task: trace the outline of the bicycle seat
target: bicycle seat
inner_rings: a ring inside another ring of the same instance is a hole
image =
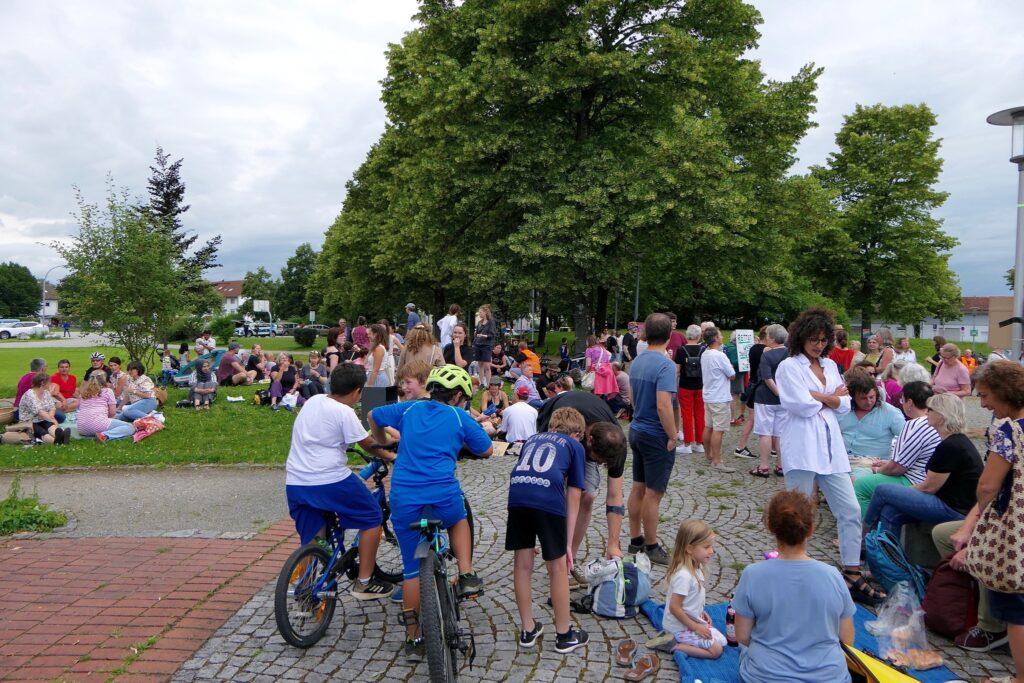
[[[437,530],[443,528],[442,520],[435,518],[433,514],[433,510],[431,506],[426,506],[423,511],[423,517],[419,520],[409,525],[409,528],[413,530]]]

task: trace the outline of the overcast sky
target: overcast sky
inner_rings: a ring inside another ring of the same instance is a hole
[[[384,49],[410,29],[417,3],[407,0],[328,2],[40,2],[36,0],[2,0],[0,12],[0,258],[26,264],[38,277],[61,261],[42,244],[75,233],[73,185],[79,186],[90,201],[103,201],[105,174],[142,196],[158,143],[175,159],[182,157],[190,209],[183,221],[203,238],[222,234],[221,268],[211,272],[211,279],[237,279],[262,264],[275,275],[300,242],[309,241],[318,249],[344,198],[344,185],[385,126],[378,85],[385,72]],[[800,146],[798,171],[826,161],[843,118],[858,103],[927,103],[937,114],[945,166],[940,185],[951,197],[940,213],[947,231],[962,241],[951,259],[965,295],[1006,294],[1003,272],[1013,264],[1016,191],[1016,170],[1009,162],[1010,132],[985,123],[988,113],[1024,103],[1024,46],[1019,39],[1024,2],[865,0],[860,2],[755,0],[765,19],[758,56],[769,77],[783,80],[809,61],[823,67],[815,128]]]

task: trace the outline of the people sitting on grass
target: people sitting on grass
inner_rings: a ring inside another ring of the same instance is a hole
[[[291,411],[296,406],[301,404],[304,400],[299,393],[301,382],[298,370],[293,364],[291,354],[282,351],[278,356],[277,364],[271,373],[270,395],[271,399],[271,409],[277,412],[285,396],[295,396],[284,402],[285,409]]]
[[[118,406],[118,408],[121,404],[121,398],[128,380],[128,374],[122,370],[122,360],[117,356],[112,356],[109,360],[109,370],[110,368],[109,383]]]
[[[154,394],[155,384],[146,374],[144,365],[138,361],[130,361],[127,366],[128,378],[122,398],[122,409],[117,419],[132,421],[146,416],[157,409],[157,400]]]
[[[774,495],[768,505],[765,517],[767,529],[777,540],[778,558],[749,565],[743,570],[732,603],[736,613],[736,638],[745,648],[740,651],[740,679],[747,683],[776,683],[784,671],[786,681],[810,683],[848,683],[851,679],[840,643],[853,644],[855,633],[853,618],[856,608],[839,572],[832,566],[813,559],[807,554],[807,545],[813,533],[818,512],[814,500],[799,491],[781,491]]]
[[[244,367],[247,374],[250,374],[253,378],[253,383],[261,382],[268,376],[269,370],[267,366],[267,359],[260,344],[254,343],[251,347],[249,354],[246,358]]]
[[[903,413],[907,418],[900,433],[893,442],[891,459],[877,459],[871,466],[872,474],[857,476],[854,482],[854,489],[860,505],[862,517],[866,514],[872,495],[880,484],[894,484],[902,486],[910,486],[922,483],[927,478],[927,465],[942,438],[928,422],[927,402],[933,395],[930,383],[918,381],[906,384],[901,390],[901,398]]]
[[[210,330],[206,328],[195,341],[194,349],[196,353],[197,357],[216,351],[216,341],[212,338],[212,334]]]
[[[514,390],[517,394],[521,388],[526,390],[526,401],[530,403],[536,410],[542,406],[543,402],[533,380],[534,373],[533,370],[534,364],[533,359],[520,352],[516,358],[518,368],[520,373],[514,384]]]
[[[50,382],[56,386],[58,394],[54,397],[58,402],[58,407],[65,413],[71,412],[77,409],[79,400],[77,378],[75,375],[70,374],[71,362],[65,358],[58,361],[58,372],[51,375]]]
[[[196,368],[189,380],[189,400],[197,410],[209,410],[212,402],[215,398],[218,385],[217,379],[211,371],[211,365],[209,359],[203,359]]]
[[[500,419],[505,409],[509,407],[509,399],[503,388],[503,381],[500,376],[495,374],[491,378],[488,384],[487,391],[482,395],[481,402],[481,413],[488,418],[496,418]]]
[[[226,387],[252,384],[256,376],[256,370],[247,371],[238,356],[240,345],[239,341],[230,341],[227,352],[222,355],[216,372],[218,384]]]
[[[131,422],[115,419],[116,409],[116,401],[112,389],[103,384],[101,377],[98,373],[84,383],[81,392],[81,399],[77,419],[78,434],[84,437],[93,436],[102,443],[132,436],[136,430]]]
[[[16,393],[14,402],[15,410],[15,420],[19,420],[19,408],[20,402],[25,393],[31,389],[33,380],[35,376],[41,373],[45,373],[47,364],[45,359],[41,358],[35,358],[30,361],[29,371],[20,378],[17,384]]]
[[[527,439],[537,433],[537,421],[538,411],[529,403],[529,393],[527,387],[517,387],[513,394],[513,403],[503,411],[501,422],[501,430],[505,435],[505,440],[511,444],[521,444]],[[513,452],[518,452],[518,446],[514,446]]]
[[[301,385],[300,390],[301,395],[307,399],[314,395],[326,393],[329,380],[329,373],[326,367],[323,363],[319,352],[314,350],[309,353],[307,364],[301,367],[300,372]]]
[[[107,385],[111,385],[111,369],[105,363],[105,355],[101,352],[93,352],[90,356],[90,367],[85,372],[82,379],[83,382],[89,380],[93,373],[102,372],[104,376],[104,381]]]
[[[21,396],[19,406],[19,417],[21,421],[31,422],[34,437],[42,443],[48,444],[53,443],[59,445],[67,444],[70,440],[70,429],[59,427],[59,421],[55,415],[56,401],[49,390],[49,378],[45,373],[41,372],[32,376],[29,390]]]

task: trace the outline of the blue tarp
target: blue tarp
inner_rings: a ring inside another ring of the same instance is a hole
[[[673,658],[679,669],[681,683],[693,683],[698,679],[705,683],[740,683],[738,674],[740,647],[726,647],[721,659],[713,660],[690,658],[679,652],[673,653]],[[859,650],[877,653],[878,645],[874,636],[866,631],[864,624],[875,619],[875,615],[859,604],[854,619],[856,633],[854,644]],[[947,667],[940,667],[926,671],[909,670],[905,672],[922,683],[942,683],[958,678]],[[658,603],[648,599],[641,607],[642,612],[648,617],[656,629],[660,629],[665,607],[664,603]],[[716,605],[708,605],[706,609],[715,627],[724,633],[727,602]]]

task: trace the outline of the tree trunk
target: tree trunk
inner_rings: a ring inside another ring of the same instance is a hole
[[[573,355],[577,356],[583,354],[586,348],[586,341],[587,337],[590,333],[592,323],[591,319],[590,298],[589,293],[585,292],[581,292],[576,294],[576,301],[574,313],[574,324],[575,340],[573,346]]]
[[[596,294],[596,299],[594,319],[594,333],[598,334],[607,328],[609,288],[602,286],[597,289]]]
[[[546,298],[542,291],[541,296],[540,318],[536,349],[543,349],[546,342],[546,336],[549,324],[547,309]]]

